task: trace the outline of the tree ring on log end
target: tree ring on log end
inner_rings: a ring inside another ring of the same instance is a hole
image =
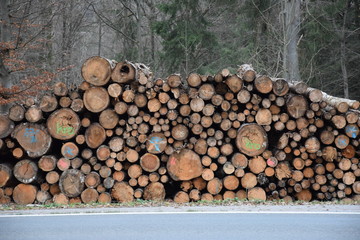
[[[25,150],[29,157],[34,158],[39,157],[47,153],[52,143],[52,139],[46,129],[43,125],[28,123],[24,123],[17,126],[13,132],[12,137],[16,139],[22,148]]]
[[[162,153],[165,149],[167,145],[167,139],[164,134],[160,133],[152,133],[148,138],[146,142],[146,148],[149,153],[157,154]]]
[[[77,114],[72,110],[68,108],[62,108],[52,113],[49,117],[47,121],[47,127],[50,134],[53,137],[60,140],[67,140],[73,138],[78,132],[80,128],[80,120]]]
[[[61,176],[59,182],[60,191],[68,197],[76,197],[80,195],[84,189],[85,183],[85,177],[83,173],[79,170],[75,169],[71,169],[64,171]]]
[[[268,140],[267,135],[263,128],[260,126],[256,124],[245,124],[239,129],[236,140],[236,144],[240,151],[245,154],[249,156],[257,156],[264,152],[266,149],[268,144]]]

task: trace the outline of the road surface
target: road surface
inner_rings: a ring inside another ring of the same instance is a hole
[[[180,239],[217,239],[249,239],[253,240],[272,239],[276,240],[321,239],[329,240],[333,239],[360,240],[360,212],[358,206],[355,211],[351,209],[347,211],[330,211],[326,209],[319,211],[241,211],[237,210],[219,211],[212,207],[210,211],[200,211],[190,208],[184,211],[175,210],[166,212],[141,210],[126,211],[117,209],[105,212],[99,212],[93,211],[89,213],[83,210],[78,212],[60,213],[43,212],[18,215],[0,213],[0,240],[7,240],[63,240],[79,239],[94,240],[102,239],[106,240],[139,239],[150,240],[154,239],[158,240],[167,239],[175,240]]]

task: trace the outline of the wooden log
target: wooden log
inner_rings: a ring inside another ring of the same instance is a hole
[[[114,97],[112,98],[117,98],[122,94],[123,90],[123,89],[121,85],[117,83],[114,83],[110,84],[107,88],[107,89],[109,96]]]
[[[150,112],[158,112],[160,110],[161,106],[161,102],[156,98],[153,98],[149,100],[147,104],[147,107]]]
[[[90,188],[88,188],[83,191],[82,191],[81,195],[81,199],[83,203],[90,204],[88,203],[93,203],[97,202],[99,195],[99,194],[96,189]]]
[[[249,189],[247,193],[247,199],[251,201],[254,200],[259,200],[266,201],[266,193],[264,189],[260,187],[255,187],[250,189]]]
[[[296,193],[295,197],[296,195],[297,200],[302,201],[308,202],[312,200],[312,192],[311,194],[310,190],[306,189],[303,189],[303,190],[297,193]]]
[[[145,153],[140,159],[140,164],[143,170],[147,171],[148,172],[154,172],[158,170],[160,166],[160,160],[156,155],[149,153]]]
[[[181,180],[182,181],[190,180],[195,178],[201,176],[202,172],[202,167],[199,155],[192,151],[192,150],[187,149],[183,149],[178,153],[173,153],[169,158],[167,164],[167,172],[168,170],[170,176],[173,180],[177,181]]]
[[[322,157],[325,161],[329,162],[333,162],[337,157],[337,149],[331,146],[327,146],[322,149]]]
[[[111,109],[107,109],[103,111],[102,111],[99,116],[99,122],[102,127],[106,129],[111,129],[115,128],[119,121],[119,118],[115,111]]]
[[[58,205],[68,205],[69,203],[69,199],[66,195],[62,193],[57,193],[59,194],[55,194],[53,197],[53,203],[57,204]]]
[[[60,177],[59,173],[55,171],[51,171],[47,173],[45,178],[47,183],[52,184],[54,184],[58,182]]]
[[[98,202],[104,204],[110,204],[111,202],[111,195],[107,192],[103,192],[99,195],[98,200]]]
[[[163,184],[158,182],[153,182],[146,186],[144,190],[143,197],[146,200],[158,201],[162,201],[165,199],[166,191],[165,193],[165,188]]]
[[[246,189],[250,189],[256,186],[257,184],[257,179],[256,175],[255,175],[252,173],[245,173],[245,174],[241,179],[241,186]]]
[[[111,191],[111,197],[115,200],[119,202],[132,202],[134,199],[134,190],[128,183],[124,182],[118,182],[116,183],[115,183]]]
[[[272,121],[272,114],[269,109],[262,108],[258,110],[255,116],[255,120],[257,124],[262,125],[270,125]]]
[[[222,181],[218,178],[214,178],[208,182],[207,185],[207,191],[213,195],[219,194],[223,187],[223,185]]]
[[[79,149],[77,145],[75,143],[71,142],[67,142],[63,144],[61,148],[61,152],[62,156],[63,156],[68,159],[72,159],[76,157],[77,157],[78,153],[79,153]]]
[[[62,108],[52,113],[47,120],[47,129],[52,137],[53,137],[60,140],[67,140],[73,138],[78,132],[80,128],[80,120],[78,116],[73,110],[66,108]]]
[[[86,187],[91,188],[96,188],[101,182],[100,176],[97,172],[93,171],[86,175],[84,183],[85,183]]]
[[[301,95],[292,95],[291,97],[290,95],[286,102],[287,111],[290,116],[296,119],[304,116],[306,112],[308,109],[308,105],[307,101],[305,97]]]
[[[252,173],[258,174],[265,171],[266,166],[266,162],[260,155],[249,160],[249,168]]]
[[[348,108],[357,109],[360,107],[360,102],[355,100],[346,99],[332,96],[322,92],[323,98],[322,96],[322,101],[326,102],[327,104],[336,108],[340,113],[344,113],[348,111]]]
[[[86,60],[83,64],[81,69],[81,73],[84,80],[89,83],[95,86],[103,86],[107,84],[109,82],[112,70],[115,66],[115,62],[99,56],[95,56]]]
[[[85,134],[85,138],[87,146],[94,149],[99,147],[105,141],[106,137],[105,129],[98,123],[93,123],[86,129]]]
[[[168,76],[167,80],[167,84],[172,88],[176,88],[180,86],[182,82],[181,77],[179,74],[173,74],[169,76]]]
[[[272,88],[273,93],[277,96],[285,96],[289,91],[289,86],[288,82],[284,79],[272,79],[273,83],[273,90]]]
[[[47,130],[44,126],[36,124],[28,123],[24,123],[19,125],[18,125],[12,133],[12,137],[16,139],[22,148],[25,150],[29,157],[35,158],[43,155],[47,153],[51,146],[52,140]]]
[[[341,134],[337,136],[334,141],[337,148],[342,149],[344,149],[349,145],[350,141],[349,137],[343,134]]]
[[[238,93],[242,88],[243,84],[243,80],[236,75],[233,75],[229,77],[225,80],[225,82],[229,88],[233,93]]]
[[[358,126],[355,124],[347,124],[345,128],[345,134],[350,138],[356,139],[359,135],[360,131]]]
[[[8,118],[8,117],[4,115],[0,115],[0,138],[4,138],[8,136],[13,132],[14,128],[15,125],[13,121]]]
[[[320,135],[320,139],[323,144],[329,145],[333,143],[335,139],[334,133],[332,131],[324,130],[322,131],[321,131]]]
[[[266,133],[262,127],[256,124],[245,124],[243,125],[242,125],[238,132],[238,134],[236,138],[236,144],[239,150],[243,153],[249,156],[255,156],[259,155],[265,151],[268,145],[268,141]]]
[[[191,75],[190,73],[187,79],[187,82],[190,87],[196,87],[200,86],[200,85],[202,82],[200,75],[199,75],[195,73],[191,73]]]
[[[34,181],[37,178],[38,168],[36,163],[30,160],[25,159],[18,162],[17,163],[14,167],[14,168],[13,172],[16,179],[23,183],[30,183]]]
[[[223,185],[225,189],[230,190],[236,190],[239,186],[240,182],[238,178],[237,177],[233,175],[230,175],[223,178]]]
[[[124,140],[122,138],[118,137],[112,137],[109,142],[108,144],[111,151],[116,152],[116,153],[121,151],[123,149],[124,145]]]
[[[201,86],[198,91],[199,97],[204,100],[210,100],[215,94],[215,89],[213,85],[211,84],[205,84],[201,85]]]
[[[251,82],[254,81],[255,77],[256,77],[256,73],[252,67],[252,65],[247,64],[243,64],[238,68],[237,73],[241,79],[242,79],[247,82]]]
[[[97,155],[98,160],[103,161],[105,161],[110,158],[110,154],[111,154],[110,148],[106,145],[102,145],[98,147],[96,153],[96,157]]]
[[[40,190],[42,191],[38,191],[36,195],[36,201],[42,204],[44,204],[49,200],[51,199],[51,194],[47,191]]]
[[[54,84],[53,89],[53,93],[57,96],[62,97],[67,95],[69,91],[68,92],[68,88],[66,84],[62,82],[58,82]],[[32,105],[35,103],[30,104]]]
[[[137,71],[135,65],[130,62],[126,61],[122,62],[117,63],[111,74],[111,78],[113,82],[120,83],[120,84],[125,83],[129,83],[135,80]]]
[[[342,180],[344,184],[349,185],[351,185],[355,183],[356,179],[356,177],[353,172],[346,172],[343,176]]]
[[[18,104],[14,104],[14,105],[10,107],[8,115],[8,117],[10,120],[18,122],[23,120],[25,116],[25,109],[22,105]],[[57,101],[56,102],[57,104]]]
[[[38,166],[42,171],[47,172],[53,171],[55,169],[57,161],[57,158],[55,156],[51,155],[43,155],[38,162]]]
[[[2,163],[1,165],[0,163],[0,187],[4,187],[8,183],[12,176],[12,170],[10,165]]]
[[[94,113],[98,113],[106,109],[108,106],[110,102],[110,98],[108,93],[106,89],[101,87],[92,87],[85,91],[85,92],[83,96],[83,103],[87,110]]]
[[[180,191],[176,193],[174,197],[174,202],[177,203],[186,203],[190,201],[190,197],[189,197],[188,193],[187,193],[183,191]]]
[[[267,94],[271,92],[273,88],[273,83],[271,79],[267,76],[259,76],[255,78],[254,85],[257,91],[264,94]]]
[[[76,197],[80,195],[84,188],[85,177],[83,173],[79,170],[75,169],[68,169],[61,174],[59,182],[59,187],[62,193],[66,195],[68,197]]]
[[[183,140],[187,139],[188,135],[189,135],[189,131],[187,127],[186,126],[182,124],[179,124],[172,128],[171,134],[174,139],[179,141],[183,141]]]
[[[291,171],[288,165],[284,162],[280,162],[276,167],[275,170],[275,174],[278,179],[281,180],[285,178],[290,178],[291,176]]]
[[[149,153],[158,154],[162,153],[165,149],[167,145],[167,140],[163,133],[151,133],[147,139],[146,144],[146,148]],[[177,134],[176,136],[178,136]]]
[[[13,199],[16,204],[24,205],[27,204],[31,204],[35,201],[37,192],[37,188],[33,185],[27,184],[20,183],[22,184],[18,184],[14,189],[13,194]]]
[[[308,138],[305,142],[305,147],[307,152],[310,153],[315,153],[319,151],[321,146],[320,141],[315,137],[312,137]]]

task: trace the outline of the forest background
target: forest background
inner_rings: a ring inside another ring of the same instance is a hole
[[[149,66],[157,77],[165,77],[172,73],[180,73],[184,79],[188,73],[213,74],[226,67],[234,74],[238,66],[244,63],[252,64],[257,73],[294,81],[304,81],[310,86],[320,89],[332,95],[360,100],[360,0],[106,0],[102,1],[88,0],[0,0],[0,104],[12,102],[29,95],[36,95],[46,88],[47,84],[62,81],[74,87],[82,82],[80,71],[82,63],[91,56],[98,55],[119,61],[126,60],[143,63]]]

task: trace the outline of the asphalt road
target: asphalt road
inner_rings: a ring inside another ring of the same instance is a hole
[[[196,239],[227,239],[249,239],[253,240],[272,239],[280,240],[323,239],[330,240],[335,239],[360,240],[360,213],[325,213],[292,213],[230,212],[209,212],[168,212],[164,213],[158,212],[154,213],[148,212],[129,212],[127,213],[92,213],[27,215],[18,216],[12,215],[0,216],[0,240],[7,240],[67,240],[76,239],[97,240],[101,239],[108,240],[125,240],[137,239],[150,240],[154,239],[158,240],[167,239],[175,240]]]

